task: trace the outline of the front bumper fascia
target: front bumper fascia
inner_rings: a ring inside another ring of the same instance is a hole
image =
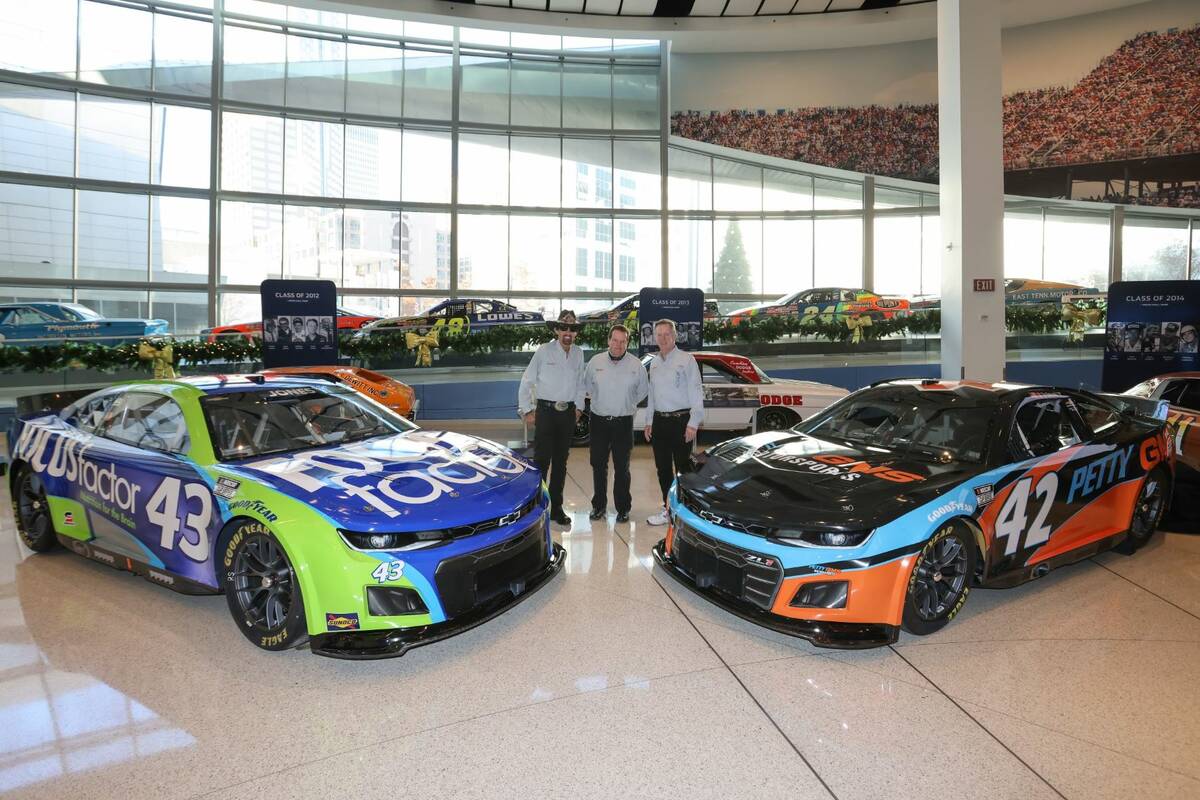
[[[681,569],[666,552],[665,538],[653,547],[652,552],[655,560],[662,569],[686,587],[722,609],[755,624],[780,633],[804,639],[818,647],[836,649],[866,649],[890,645],[898,640],[899,626],[884,624],[837,622],[794,619],[773,614],[749,603],[737,600],[710,588],[700,588],[687,572]]]
[[[513,607],[544,586],[564,566],[566,550],[555,542],[551,557],[544,568],[527,582],[525,590],[518,596],[502,595],[455,618],[429,625],[385,630],[335,632],[311,635],[310,648],[314,654],[334,658],[353,660],[367,660],[398,657],[412,649],[452,637],[483,624]]]

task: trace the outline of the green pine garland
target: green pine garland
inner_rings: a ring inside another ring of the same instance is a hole
[[[23,348],[0,346],[0,371],[44,372],[83,368],[96,370],[151,369],[151,362],[138,359],[136,342],[110,346],[82,341],[66,341],[56,344]],[[853,335],[843,319],[815,319],[792,316],[760,316],[735,324],[728,319],[711,320],[704,323],[705,344],[752,343],[774,342],[788,336],[803,335],[832,342],[848,343]],[[554,334],[544,325],[501,325],[462,335],[442,337],[439,352],[466,355],[518,351],[550,341]],[[231,337],[212,342],[205,339],[173,339],[174,363],[196,365],[214,362],[245,363],[261,361],[261,342]],[[1067,329],[1059,306],[1006,306],[1006,327],[1011,333],[1046,334]],[[936,334],[940,329],[940,310],[917,311],[908,316],[874,321],[872,325],[861,329],[864,340],[876,340],[890,336]],[[354,338],[342,337],[339,342],[340,354],[355,360],[369,360],[409,353],[403,332]],[[586,324],[577,339],[588,350],[606,347],[608,323]]]

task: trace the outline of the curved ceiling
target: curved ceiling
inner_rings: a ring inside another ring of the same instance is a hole
[[[621,37],[670,39],[676,52],[740,52],[846,48],[931,39],[936,36],[936,0],[335,0],[321,5],[370,6],[427,21],[543,33],[577,31]],[[1142,4],[1145,0],[982,0],[998,4],[1003,27],[1015,27]]]

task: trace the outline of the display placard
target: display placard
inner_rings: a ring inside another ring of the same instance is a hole
[[[335,364],[339,355],[336,331],[336,285],[330,280],[293,280],[267,279],[260,286],[263,327],[262,350],[264,368],[299,366],[318,366]]]
[[[677,331],[677,346],[683,350],[701,350],[703,342],[704,292],[699,289],[666,289],[646,287],[642,289],[639,296],[638,321],[640,336],[639,342],[641,354],[657,352],[658,348],[654,338],[653,327],[657,320],[669,319],[675,322]]]
[[[1102,385],[1105,391],[1120,392],[1151,377],[1164,373],[1197,370],[1197,327],[1200,323],[1200,282],[1180,280],[1168,281],[1124,281],[1113,284],[1108,293],[1107,330]]]

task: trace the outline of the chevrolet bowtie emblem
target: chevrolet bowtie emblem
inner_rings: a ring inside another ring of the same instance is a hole
[[[498,526],[503,526],[516,521],[520,516],[520,512],[514,512],[500,518],[497,523]]]

